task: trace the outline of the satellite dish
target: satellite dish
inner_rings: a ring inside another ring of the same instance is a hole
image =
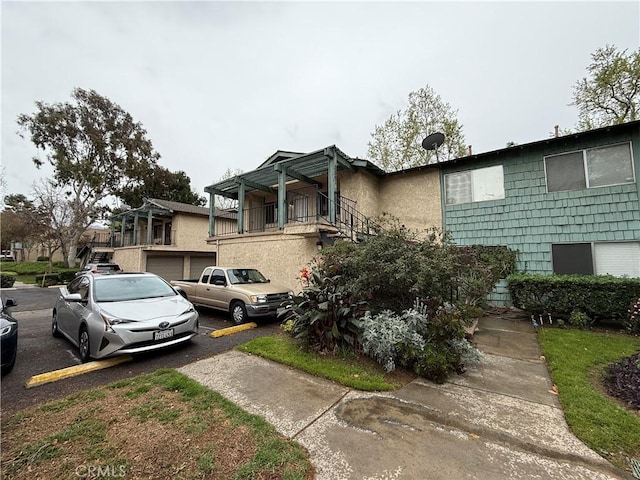
[[[445,139],[445,134],[438,132],[426,136],[422,142],[422,147],[426,150],[437,150],[438,147],[441,146]]]

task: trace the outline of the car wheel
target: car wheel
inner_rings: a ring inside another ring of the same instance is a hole
[[[245,305],[241,302],[237,301],[232,304],[231,309],[231,315],[233,323],[237,325],[244,323],[247,319],[247,315]]]
[[[58,327],[57,317],[57,313],[55,312],[54,311],[52,318],[52,336],[57,338],[61,337],[61,334]]]
[[[89,335],[86,326],[82,325],[79,335],[79,350],[80,360],[84,363],[90,360],[90,353],[89,355],[90,350]]]

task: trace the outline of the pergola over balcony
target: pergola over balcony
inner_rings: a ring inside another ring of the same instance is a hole
[[[252,191],[262,191],[277,197],[277,224],[279,229],[283,229],[287,221],[286,213],[287,196],[287,181],[295,180],[321,188],[325,187],[316,178],[326,178],[327,197],[335,202],[337,190],[337,173],[339,169],[347,169],[355,173],[357,167],[363,167],[376,170],[379,174],[384,172],[366,160],[354,159],[348,156],[334,145],[307,154],[281,151],[277,152],[256,169],[206,187],[204,191],[210,194],[209,207],[209,235],[213,236],[215,229],[214,207],[216,195],[233,199],[238,201],[238,233],[244,233],[244,210],[246,194]],[[334,224],[336,220],[335,208],[331,208],[328,213],[330,222]]]

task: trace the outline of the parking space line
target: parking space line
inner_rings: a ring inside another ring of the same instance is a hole
[[[221,336],[233,334],[242,331],[258,327],[257,324],[253,322],[249,322],[251,323],[247,323],[231,327],[225,328],[218,330],[214,330],[210,335],[211,337],[216,338]]]
[[[88,362],[83,364],[70,367],[33,376],[25,383],[25,388],[30,388],[44,384],[90,372],[108,368],[123,363],[131,361],[133,357],[129,355],[124,355],[103,360]]]

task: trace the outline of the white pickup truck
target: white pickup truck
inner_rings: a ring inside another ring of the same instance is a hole
[[[199,279],[195,280],[173,280],[169,282],[186,297],[192,304],[213,308],[230,312],[232,320],[236,325],[246,322],[249,318],[276,317],[279,307],[293,296],[293,292],[285,287],[273,284],[260,273],[257,269],[213,266],[209,266],[204,269]]]

